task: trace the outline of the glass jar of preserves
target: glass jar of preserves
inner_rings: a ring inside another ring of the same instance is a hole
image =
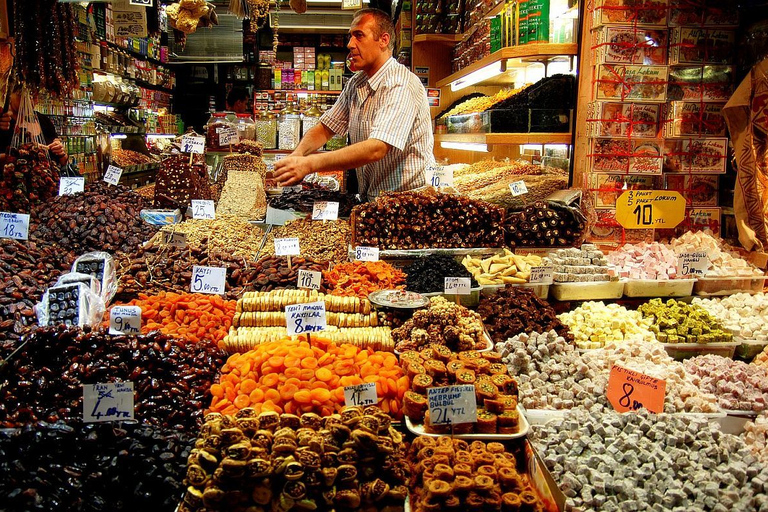
[[[233,128],[233,126],[226,118],[227,114],[223,112],[218,112],[213,114],[204,127],[206,131],[206,147],[210,150],[220,150],[221,148],[219,141],[219,134],[222,128]]]
[[[255,140],[256,136],[256,126],[254,121],[249,114],[237,114],[237,119],[236,126],[238,134],[240,140]]]
[[[277,149],[277,120],[274,114],[265,110],[258,113],[255,121],[256,133],[256,140],[262,144],[265,149]]]

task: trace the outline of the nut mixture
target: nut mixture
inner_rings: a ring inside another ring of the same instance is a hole
[[[288,222],[283,226],[275,227],[267,236],[267,240],[263,249],[263,254],[274,254],[274,238],[298,237],[302,255],[318,260],[340,263],[347,261],[348,257],[347,251],[350,242],[351,234],[349,222],[345,220],[328,221],[322,222],[303,219],[299,219]]]
[[[483,338],[483,324],[479,314],[460,305],[448,301],[442,297],[438,296],[430,298],[430,305],[428,309],[416,311],[411,319],[407,321],[400,327],[392,331],[392,336],[396,344],[396,348],[400,353],[409,350],[418,350],[427,345],[435,343],[447,346],[456,351],[487,349],[487,343]]]

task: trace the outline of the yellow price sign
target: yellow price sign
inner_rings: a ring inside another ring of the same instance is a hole
[[[673,228],[682,222],[685,217],[685,200],[678,192],[662,190],[626,190],[618,199],[616,205],[616,219],[625,229],[640,229]]]

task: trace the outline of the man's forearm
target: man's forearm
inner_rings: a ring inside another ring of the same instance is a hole
[[[311,162],[312,171],[316,172],[330,170],[348,169],[357,168],[380,160],[385,157],[389,150],[389,146],[385,143],[377,139],[369,139],[340,149],[325,153],[319,153],[308,156]]]
[[[292,154],[298,156],[306,156],[313,153],[327,142],[335,133],[321,123],[318,123],[305,134],[302,138],[299,144]]]

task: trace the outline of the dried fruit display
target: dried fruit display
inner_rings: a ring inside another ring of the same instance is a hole
[[[434,188],[418,192],[398,192],[381,195],[374,201],[353,208],[353,246],[374,246],[385,249],[464,248],[503,247],[503,209],[485,202],[472,200],[462,196],[437,192]]]
[[[323,272],[323,278],[328,284],[331,295],[365,298],[373,291],[402,288],[406,276],[402,271],[383,261],[365,262],[357,261],[338,264],[330,270]]]
[[[51,165],[47,150],[29,142],[17,148],[10,148],[2,174],[2,179],[0,183],[0,211],[29,213],[32,208],[53,198],[58,194],[59,182],[59,172]]]
[[[157,228],[142,221],[139,214],[146,204],[143,198],[128,188],[121,185],[113,186],[101,181],[87,184],[83,193],[72,195],[58,196],[34,209],[31,217],[30,234],[39,240],[57,244],[65,251],[73,251],[76,256],[89,251],[126,252],[134,250],[154,235]]]
[[[121,149],[116,149],[112,151],[112,164],[121,167],[125,167],[151,163],[155,161],[152,158],[137,151]]]
[[[179,512],[230,510],[233,502],[251,510],[402,510],[408,493],[406,484],[410,476],[410,466],[405,459],[406,446],[400,433],[391,426],[391,417],[376,406],[344,408],[340,413],[321,418],[318,414],[306,413],[301,416],[243,409],[233,416],[214,413],[208,415],[187,464],[187,491]]]
[[[167,236],[172,233],[178,233],[183,234],[186,245],[210,251],[221,251],[250,260],[255,258],[264,235],[264,231],[245,220],[232,215],[217,213],[216,219],[188,219],[180,223],[162,227],[160,232],[149,243],[155,245],[165,245]]]
[[[411,319],[407,321],[400,327],[391,332],[398,351],[417,350],[427,345],[435,343],[445,345],[451,349],[459,351],[470,350],[481,350],[489,347],[483,337],[484,328],[480,317],[477,313],[457,304],[448,301],[440,296],[430,298],[430,305],[428,309],[416,311]]]
[[[351,234],[350,223],[346,220],[326,221],[319,225],[315,220],[298,219],[289,222],[282,226],[276,226],[267,237],[263,250],[263,254],[274,254],[274,238],[298,237],[302,255],[316,259],[336,263],[346,262],[348,258],[348,249],[350,242]]]
[[[434,254],[417,260],[404,269],[406,276],[406,288],[410,291],[422,293],[443,292],[445,288],[445,277],[469,277],[471,280],[471,287],[476,288],[479,286],[473,275],[460,263],[453,256],[442,254]]]
[[[507,245],[511,247],[557,247],[578,245],[584,238],[587,219],[579,209],[548,201],[535,201],[534,203],[518,209],[507,211],[504,225]]]
[[[518,288],[508,285],[503,289],[499,290],[497,294],[482,299],[477,311],[485,324],[489,334],[495,343],[501,342],[519,333],[544,332],[554,330],[560,335],[571,341],[573,337],[566,326],[559,320],[553,308],[545,301],[536,296],[532,289]]]
[[[313,185],[312,188],[305,188],[309,185],[303,183],[304,189],[300,191],[292,191],[271,197],[268,202],[270,207],[278,209],[291,210],[306,213],[312,213],[315,201],[339,202],[339,208],[338,213],[339,217],[349,217],[354,207],[360,202],[353,196],[336,191],[329,190],[322,188],[318,185]]]
[[[26,346],[11,360],[0,384],[0,426],[10,427],[43,421],[80,421],[83,413],[83,385],[119,381],[130,381],[134,383],[135,397],[135,418],[141,422],[160,426],[187,429],[197,427],[202,418],[202,410],[210,395],[210,387],[224,361],[224,354],[210,341],[188,344],[155,331],[145,336],[110,336],[104,332],[88,332],[75,328],[40,328],[31,335]]]

